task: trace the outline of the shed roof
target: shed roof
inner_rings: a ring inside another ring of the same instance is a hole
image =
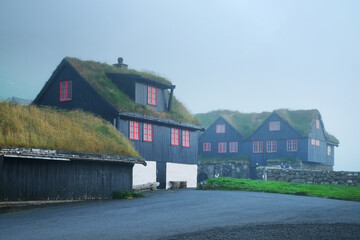
[[[144,115],[148,115],[160,118],[171,119],[176,121],[200,125],[200,123],[197,118],[190,114],[183,104],[174,97],[172,103],[172,108],[170,112],[158,112],[146,106],[136,103],[132,100],[113,83],[109,77],[118,74],[123,74],[132,75],[134,80],[149,81],[153,83],[156,83],[160,86],[167,88],[176,88],[169,80],[151,73],[135,71],[137,70],[122,69],[103,63],[92,61],[84,61],[76,58],[66,57],[64,60],[68,62],[100,95],[119,111],[129,112],[133,112]]]
[[[124,163],[141,164],[146,166],[145,160],[141,158],[120,156],[106,155],[93,154],[83,153],[77,153],[67,152],[55,150],[48,150],[25,148],[0,148],[0,155],[9,158],[23,158],[34,159],[51,160],[60,161],[83,160],[90,161],[113,162]]]
[[[307,136],[310,132],[313,124],[316,119],[317,115],[320,114],[318,110],[314,109],[310,110],[297,110],[279,109],[272,112],[252,113],[241,113],[237,111],[224,110],[220,110],[214,111],[208,113],[196,114],[203,126],[206,128],[220,116],[227,120],[230,124],[247,138],[274,112],[278,114],[281,118],[288,122],[291,126],[303,136]],[[330,134],[325,131],[328,142],[338,145],[339,143],[338,139],[334,136]]]

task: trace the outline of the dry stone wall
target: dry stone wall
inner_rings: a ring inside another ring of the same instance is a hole
[[[199,163],[198,168],[198,182],[204,181],[208,178],[221,177],[244,178],[250,178],[250,166],[248,162],[246,161],[223,161],[225,162],[207,163]]]
[[[257,167],[257,177],[259,180],[272,181],[280,181],[302,183],[325,184],[347,185],[352,186],[360,186],[360,172],[336,171],[305,170],[289,169],[284,169],[264,167]]]

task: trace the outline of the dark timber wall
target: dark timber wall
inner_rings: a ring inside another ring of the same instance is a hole
[[[139,132],[140,140],[130,140],[136,149],[142,157],[149,161],[164,162],[180,163],[185,164],[197,164],[198,155],[197,157],[198,148],[197,150],[198,134],[196,131],[190,131],[190,147],[183,147],[181,142],[182,138],[182,130],[185,130],[180,128],[179,146],[171,146],[171,127],[153,124],[153,142],[143,142],[143,122],[139,122]],[[118,119],[118,130],[122,133],[129,138],[129,120],[123,119]]]
[[[131,190],[132,186],[132,175],[133,163],[118,163],[101,161],[87,161],[83,160],[73,161],[61,161],[13,158],[7,158],[5,157],[0,165],[0,200],[4,201],[21,200],[70,199],[107,199],[111,197],[113,191]]]
[[[104,118],[112,123],[114,118],[117,114],[117,111],[109,104],[91,87],[89,83],[80,76],[72,67],[72,66],[65,61],[58,68],[54,73],[50,79],[46,84],[47,89],[43,93],[41,97],[37,97],[34,103],[40,105],[52,106],[55,107],[72,110],[73,109],[82,109],[85,111],[91,112]],[[72,101],[60,101],[60,81],[72,81]]]

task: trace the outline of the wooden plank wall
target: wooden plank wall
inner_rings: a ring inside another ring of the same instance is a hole
[[[166,162],[178,163],[191,164],[197,164],[198,154],[198,149],[197,145],[198,141],[198,131],[190,131],[190,147],[182,147],[182,130],[184,129],[179,128],[180,131],[179,146],[171,146],[171,127],[157,125],[153,124],[153,142],[147,142],[143,141],[143,122],[139,122],[139,126],[140,140],[131,140],[132,144],[142,157],[149,161]],[[122,133],[127,137],[129,137],[129,120],[122,119],[118,119],[118,130]]]
[[[0,179],[0,200],[16,201],[17,200],[78,199],[107,199],[111,197],[113,191],[131,190],[132,186],[132,172],[133,164],[129,163],[98,162],[92,161],[61,161],[9,158],[5,157],[2,165]]]

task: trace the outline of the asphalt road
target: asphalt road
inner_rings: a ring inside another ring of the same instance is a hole
[[[360,202],[354,202],[298,196],[262,193],[219,191],[178,190],[180,191],[164,191],[150,192],[147,198],[98,202],[85,202],[54,206],[38,207],[17,212],[0,214],[0,240],[23,239],[116,239],[148,239],[165,238],[173,235],[200,232],[208,229],[264,225],[280,226],[284,224],[293,224],[297,225],[341,223],[346,224],[360,224]]]

